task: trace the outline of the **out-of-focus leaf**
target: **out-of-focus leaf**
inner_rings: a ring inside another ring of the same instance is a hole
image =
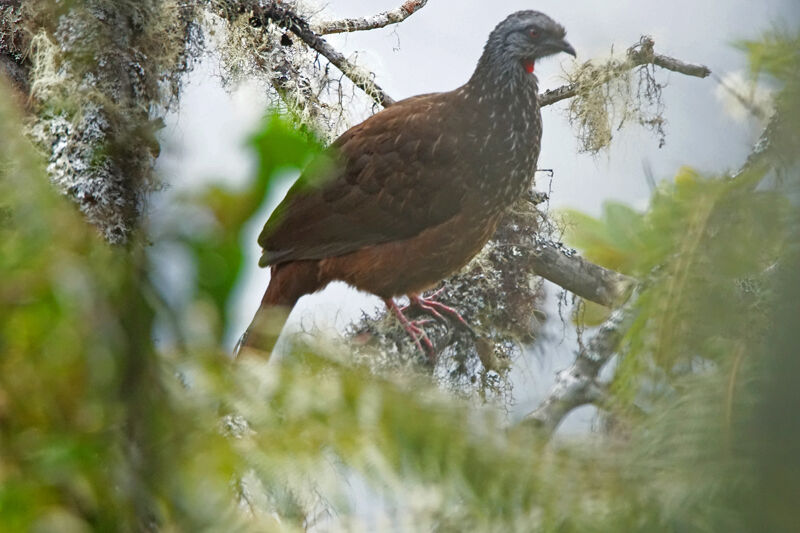
[[[218,184],[212,184],[200,191],[178,197],[174,210],[178,213],[196,213],[207,222],[193,226],[190,231],[183,230],[176,224],[161,231],[160,242],[179,242],[190,255],[195,269],[197,297],[210,303],[209,309],[218,319],[208,321],[207,328],[212,330],[211,340],[216,344],[220,342],[230,320],[227,303],[241,273],[245,256],[242,235],[243,228],[260,209],[273,190],[274,177],[288,170],[300,170],[320,153],[321,148],[314,138],[299,131],[278,115],[269,115],[249,143],[258,157],[258,168],[253,179],[242,187]]]

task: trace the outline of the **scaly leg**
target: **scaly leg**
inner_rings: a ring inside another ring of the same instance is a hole
[[[436,355],[435,349],[430,339],[424,331],[419,326],[425,321],[410,321],[404,314],[401,308],[390,298],[383,300],[388,309],[392,311],[396,316],[416,345],[421,352],[426,353],[432,364],[435,361]]]
[[[427,298],[421,297],[417,294],[413,294],[409,295],[410,302],[409,306],[416,306],[432,315],[436,318],[442,321],[447,321],[444,315],[456,320],[456,323],[467,330],[475,338],[477,338],[477,334],[460,314],[457,310],[434,299],[444,290],[440,289]]]

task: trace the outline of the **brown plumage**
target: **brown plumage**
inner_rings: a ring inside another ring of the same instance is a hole
[[[330,281],[341,280],[361,290],[380,296],[402,321],[418,345],[426,340],[415,325],[405,320],[390,298],[409,294],[413,302],[453,315],[453,311],[439,303],[420,299],[416,295],[463,267],[491,238],[504,211],[527,189],[535,171],[541,139],[541,123],[533,65],[536,59],[562,51],[575,54],[564,38],[564,29],[542,13],[524,10],[507,17],[491,34],[475,72],[466,85],[449,92],[417,96],[398,102],[347,131],[333,143],[324,160],[311,166],[294,185],[267,222],[258,240],[264,251],[259,264],[271,267],[271,280],[253,323],[241,340],[244,347],[271,350],[283,317],[301,296],[323,289]]]

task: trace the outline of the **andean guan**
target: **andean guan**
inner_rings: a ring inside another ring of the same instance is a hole
[[[537,167],[542,129],[535,64],[536,60],[562,51],[575,56],[575,51],[565,39],[565,29],[542,12],[518,11],[499,23],[491,33],[473,75],[466,84],[450,92],[419,95],[398,102],[343,133],[325,153],[329,162],[308,167],[267,221],[258,241],[264,251],[258,264],[271,267],[271,279],[255,317],[241,339],[237,353],[246,350],[271,351],[289,312],[301,296],[318,291],[335,279],[381,297],[419,347],[433,357],[433,348],[418,323],[408,320],[392,298],[407,294],[411,303],[440,318],[443,313],[462,321],[456,310],[419,294],[466,265],[490,239],[505,211],[529,188]]]

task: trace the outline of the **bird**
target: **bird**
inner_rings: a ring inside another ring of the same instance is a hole
[[[418,95],[397,102],[344,132],[324,153],[322,162],[308,166],[267,220],[258,240],[263,252],[258,265],[270,268],[270,281],[252,322],[241,338],[235,352],[250,350],[270,353],[290,310],[301,296],[319,291],[333,281],[343,281],[359,290],[379,296],[420,349],[434,357],[432,346],[419,321],[411,321],[393,299],[407,295],[411,304],[443,320],[446,315],[460,324],[469,327],[454,308],[421,294],[464,266],[488,243],[505,211],[530,188],[540,153],[542,126],[535,66],[538,60],[562,52],[575,56],[575,49],[565,40],[565,28],[543,13],[529,10],[514,12],[498,24],[489,35],[472,77],[463,85],[451,91]]]

